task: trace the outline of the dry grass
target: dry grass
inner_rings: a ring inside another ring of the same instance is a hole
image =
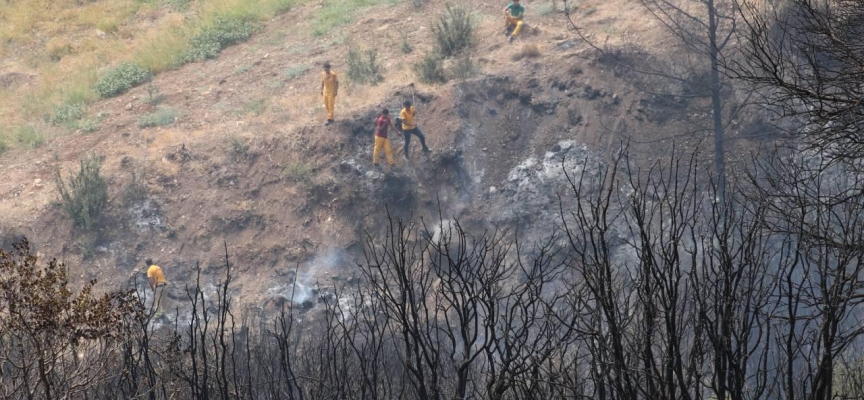
[[[156,73],[177,67],[182,54],[188,47],[189,39],[221,18],[249,21],[266,21],[278,14],[309,0],[203,0],[192,2],[184,12],[164,7],[163,0],[115,0],[94,2],[77,0],[0,0],[0,60],[6,60],[1,67],[6,71],[20,72],[36,76],[29,84],[0,90],[0,120],[7,126],[21,126],[44,118],[55,107],[62,104],[89,103],[99,99],[93,88],[101,72],[124,61],[133,61]],[[4,134],[6,143],[15,146],[13,139]]]
[[[526,58],[535,58],[541,56],[541,51],[539,46],[535,44],[524,44],[517,53],[513,54],[512,59],[514,61],[519,61]]]

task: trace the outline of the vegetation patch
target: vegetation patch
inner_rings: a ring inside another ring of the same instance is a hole
[[[305,184],[311,182],[312,174],[311,168],[304,164],[297,163],[293,163],[287,165],[282,168],[282,175],[284,179],[290,182],[297,183]]]
[[[98,94],[104,98],[108,98],[116,96],[126,92],[131,88],[145,82],[148,78],[149,73],[145,68],[135,63],[129,62],[125,62],[103,74],[96,83],[96,90]]]
[[[314,36],[321,36],[327,34],[334,28],[351,22],[356,11],[361,8],[383,4],[396,4],[400,0],[327,0],[323,7],[311,21],[311,31]]]
[[[459,6],[455,6],[448,4],[445,12],[432,27],[433,32],[439,52],[443,57],[450,57],[458,54],[465,49],[469,48],[474,42],[474,37],[476,28],[474,19],[468,9]]]
[[[268,99],[256,99],[258,100],[253,100],[243,103],[241,110],[241,114],[251,114],[255,116],[259,116],[265,112],[267,108],[268,103]]]
[[[370,84],[376,84],[383,80],[377,61],[377,52],[373,50],[362,51],[353,47],[349,50],[348,59],[348,78],[357,83]]]
[[[44,144],[44,136],[41,132],[31,125],[25,125],[18,128],[16,132],[16,137],[17,141],[25,147],[30,148],[36,148]]]
[[[414,49],[413,47],[409,41],[407,35],[407,33],[403,32],[402,31],[401,36],[402,42],[400,48],[401,52],[404,54],[408,54],[412,53]]]
[[[79,121],[75,124],[75,127],[85,133],[89,133],[97,131],[101,128],[101,122],[99,118],[95,119],[86,119]]]
[[[250,157],[250,147],[248,143],[241,138],[236,136],[231,136],[233,137],[228,138],[227,145],[228,153],[231,158],[236,161]]]
[[[414,65],[414,70],[417,76],[423,83],[432,84],[443,83],[447,81],[447,76],[446,76],[443,64],[443,60],[438,54],[432,53],[427,53],[421,61]]]
[[[297,65],[287,68],[283,73],[283,75],[286,80],[291,80],[299,77],[306,73],[310,68],[309,66],[305,65]]]
[[[169,108],[161,108],[155,112],[142,117],[139,121],[139,127],[144,128],[163,126],[169,125],[174,122],[179,114],[176,110]]]
[[[85,106],[81,103],[74,103],[70,104],[68,103],[53,107],[53,113],[47,118],[50,123],[57,125],[62,125],[69,126],[84,117],[85,113]]]
[[[217,17],[212,24],[206,27],[199,33],[190,39],[189,47],[181,57],[181,61],[185,63],[198,61],[216,58],[223,49],[231,45],[245,41],[254,33],[255,27],[252,23],[242,19],[222,17]]]
[[[458,80],[465,80],[473,77],[477,75],[478,73],[477,67],[468,55],[459,58],[453,65],[449,74],[454,78]]]
[[[75,226],[87,230],[95,226],[102,212],[107,204],[107,183],[100,174],[102,158],[94,155],[90,155],[80,161],[80,168],[78,173],[71,176],[67,184],[62,178],[59,167],[55,172],[55,182],[61,197],[62,205],[72,220]]]

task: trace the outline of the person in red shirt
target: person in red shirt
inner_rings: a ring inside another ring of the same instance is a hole
[[[385,108],[381,111],[381,115],[376,119],[375,142],[373,153],[373,166],[378,166],[379,155],[382,148],[385,152],[388,164],[392,167],[396,165],[393,160],[391,147],[388,138],[388,129],[392,127],[395,131],[399,131],[392,122],[389,116],[389,110]]]

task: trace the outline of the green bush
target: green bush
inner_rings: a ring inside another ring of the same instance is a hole
[[[178,115],[176,110],[169,108],[162,108],[151,114],[144,116],[139,119],[139,127],[145,128],[169,125],[174,122]]]
[[[296,65],[288,68],[283,72],[283,74],[286,80],[291,80],[301,76],[307,72],[311,68],[306,65]]]
[[[402,31],[401,35],[402,41],[401,46],[400,48],[403,54],[409,54],[413,52],[413,47],[409,41],[406,33]]]
[[[107,183],[100,174],[102,158],[92,155],[81,160],[78,174],[71,176],[68,183],[63,180],[59,168],[55,171],[55,180],[60,194],[63,207],[72,219],[75,226],[85,230],[89,230],[96,225],[101,214],[107,204]]]
[[[145,82],[149,76],[149,72],[143,67],[137,64],[129,62],[124,62],[115,68],[110,70],[100,77],[96,84],[96,91],[104,98],[113,97],[126,92],[131,88]]]
[[[287,165],[282,168],[282,176],[287,180],[291,182],[298,183],[303,183],[303,184],[311,182],[312,173],[311,169],[307,166],[303,164],[295,163]]]
[[[130,182],[123,188],[123,198],[126,204],[129,205],[145,200],[149,195],[149,188],[146,183],[141,179],[141,175],[133,169],[131,172]]]
[[[85,106],[80,103],[68,103],[53,107],[52,114],[47,118],[50,123],[57,125],[70,125],[74,122],[83,118],[85,111]]]
[[[96,131],[100,129],[101,125],[100,121],[97,119],[86,119],[82,120],[75,124],[76,127],[85,133],[90,133]]]
[[[214,23],[204,29],[190,40],[189,47],[180,58],[183,63],[192,62],[216,58],[223,49],[231,45],[245,41],[254,33],[255,27],[252,23],[240,19],[219,17],[215,19]]]
[[[456,55],[474,43],[475,27],[475,22],[469,11],[465,8],[448,4],[445,12],[433,26],[432,29],[441,55],[446,58]]]
[[[26,147],[32,148],[36,148],[44,144],[44,138],[43,134],[34,127],[30,125],[26,125],[19,128],[16,134],[16,138],[18,142],[22,144]]]
[[[462,57],[453,65],[451,69],[450,74],[454,79],[463,80],[476,76],[478,72],[476,66],[468,55]]]
[[[421,61],[414,65],[415,72],[421,81],[428,84],[443,83],[447,81],[443,65],[443,60],[439,55],[432,53],[427,53]]]
[[[371,84],[375,84],[383,80],[377,61],[377,52],[374,50],[367,50],[365,53],[353,47],[349,49],[348,60],[348,78],[355,82]]]
[[[242,139],[233,135],[232,137],[228,138],[227,144],[228,152],[232,159],[236,161],[242,160],[250,157],[250,148],[248,143]]]

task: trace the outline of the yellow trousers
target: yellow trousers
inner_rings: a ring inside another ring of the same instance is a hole
[[[324,104],[327,114],[327,120],[334,120],[335,98],[336,96],[333,94],[324,93],[323,96]]]
[[[509,27],[515,25],[515,28],[512,33],[512,36],[517,36],[520,32],[522,28],[523,24],[522,18],[518,18],[509,16],[506,16],[506,26]]]
[[[373,165],[377,165],[379,157],[380,151],[383,147],[384,153],[385,151],[387,161],[390,166],[392,166],[395,164],[392,156],[392,152],[390,144],[388,139],[375,136],[375,143],[373,153]]]
[[[154,290],[154,294],[153,311],[157,317],[163,314],[165,310],[166,306],[168,302],[167,295],[164,293],[166,288],[166,284],[158,284]]]

